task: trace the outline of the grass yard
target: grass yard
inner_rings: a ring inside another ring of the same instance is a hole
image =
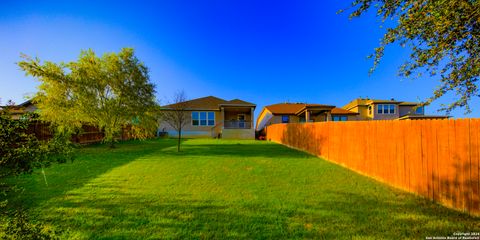
[[[120,143],[113,151],[105,146],[92,146],[79,150],[78,158],[72,163],[55,165],[47,169],[48,188],[39,172],[29,176],[22,176],[18,181],[27,189],[16,201],[23,201],[35,218],[58,228],[68,230],[64,232],[64,239],[161,239],[166,238],[193,239],[280,239],[303,238],[326,239],[396,239],[401,238],[423,239],[427,236],[450,236],[455,232],[480,232],[480,220],[440,206],[429,201],[390,187],[318,158],[270,142],[202,139],[204,140],[185,140],[182,153],[176,153],[175,140],[158,140]]]

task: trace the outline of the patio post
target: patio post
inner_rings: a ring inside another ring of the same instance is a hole
[[[221,125],[222,125],[222,129],[225,129],[225,114],[224,107],[221,107],[221,118],[223,122]]]
[[[327,121],[331,121],[331,113],[329,112],[328,111],[326,115],[327,117],[326,121],[329,122]]]
[[[253,128],[254,116],[254,109],[252,106],[251,110],[251,114],[250,125],[250,129]]]

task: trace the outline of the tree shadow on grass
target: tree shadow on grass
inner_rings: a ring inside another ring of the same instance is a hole
[[[35,171],[32,175],[24,175],[11,179],[12,183],[24,189],[9,199],[11,203],[29,208],[37,206],[50,199],[66,193],[71,190],[82,187],[92,179],[113,169],[155,153],[176,144],[176,141],[164,140],[155,140],[141,141],[131,140],[118,143],[116,148],[110,149],[107,145],[101,144],[97,144],[78,149],[77,153],[77,157],[73,162],[69,162],[62,164],[55,164],[50,167],[45,169],[47,185],[40,170]]]
[[[333,199],[324,198],[307,204],[299,202],[278,204],[258,201],[231,201],[196,199],[189,194],[149,198],[145,196],[118,192],[113,199],[107,195],[98,195],[94,200],[85,195],[75,195],[65,200],[49,202],[43,218],[49,222],[70,228],[70,232],[66,234],[67,239],[74,236],[91,239],[103,238],[124,239],[142,239],[146,238],[161,239],[286,239],[298,238],[319,239],[349,239],[353,237],[383,239],[413,238],[422,239],[428,236],[451,236],[453,232],[470,232],[479,230],[479,224],[467,216],[460,214],[454,214],[449,210],[418,199],[407,199],[403,202],[376,198],[367,194],[359,194],[338,191],[328,193]],[[111,192],[108,185],[101,192]]]

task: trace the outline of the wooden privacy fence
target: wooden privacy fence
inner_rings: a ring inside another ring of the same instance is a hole
[[[104,133],[95,126],[83,125],[82,130],[79,134],[72,135],[71,141],[75,143],[84,144],[97,143],[102,141],[104,137]],[[52,139],[53,135],[51,131],[50,126],[48,123],[37,121],[33,121],[29,126],[28,133],[34,134],[38,140],[47,140]],[[128,140],[133,138],[131,132],[131,126],[126,126],[122,128],[121,136],[118,136],[117,140]]]
[[[267,139],[317,155],[373,178],[402,189],[421,195],[450,207],[467,212],[473,215],[480,215],[480,182],[479,178],[480,142],[480,119],[460,119],[457,120],[372,121],[330,122],[295,124],[277,124],[266,127]]]

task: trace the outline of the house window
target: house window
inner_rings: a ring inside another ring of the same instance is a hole
[[[208,112],[207,116],[208,114],[208,126],[214,126],[215,124],[215,116],[214,112]]]
[[[395,105],[393,104],[378,104],[377,107],[377,113],[380,114],[395,114]]]
[[[207,124],[207,113],[205,112],[200,112],[200,126],[206,126]]]
[[[214,112],[192,112],[192,125],[195,126],[214,126],[215,124],[215,116]]]
[[[289,123],[289,116],[287,115],[282,115],[282,123]]]
[[[199,124],[199,112],[192,112],[192,125],[194,126],[198,126]]]
[[[424,114],[424,107],[422,106],[420,106],[416,108],[415,113],[418,114]]]
[[[368,106],[369,115],[372,115],[372,106]]]
[[[346,116],[332,116],[332,121],[347,121],[348,119],[348,117]]]

